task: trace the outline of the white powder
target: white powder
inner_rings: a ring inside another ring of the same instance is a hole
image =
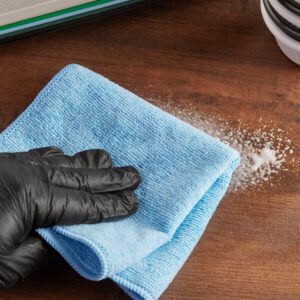
[[[230,188],[231,191],[244,190],[249,187],[260,188],[265,182],[270,181],[270,185],[274,185],[272,181],[280,179],[280,173],[287,171],[289,165],[295,162],[294,158],[287,160],[287,156],[291,156],[294,151],[291,139],[287,138],[283,129],[271,127],[274,124],[263,124],[262,118],[253,126],[243,124],[240,119],[229,123],[217,116],[211,117],[202,114],[196,106],[190,105],[181,105],[172,101],[163,101],[150,99],[149,101],[172,114],[220,140],[234,148],[241,154],[241,163],[233,175]]]
[[[266,146],[266,147],[261,150],[259,154],[255,153],[249,156],[252,160],[252,163],[251,170],[255,172],[261,168],[265,167],[267,165],[274,165],[279,164],[284,161],[284,158],[280,159],[278,159],[276,155],[276,151],[271,149]]]

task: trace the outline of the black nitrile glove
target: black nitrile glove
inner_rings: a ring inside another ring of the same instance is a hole
[[[17,153],[0,153],[0,290],[10,287],[27,276],[40,265],[47,251],[46,245],[32,232],[35,228],[59,225],[65,225],[100,222],[106,219],[130,215],[137,210],[138,201],[133,192],[140,182],[139,172],[132,167],[112,168],[111,163],[111,158],[108,153],[102,150],[89,150],[78,153],[71,157],[66,155],[59,149],[55,147],[48,147]]]

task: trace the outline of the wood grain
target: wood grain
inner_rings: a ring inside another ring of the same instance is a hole
[[[241,119],[255,130],[260,116],[267,123],[284,129],[292,140],[296,149],[294,158],[299,158],[298,150],[300,142],[300,69],[283,55],[261,19],[258,0],[221,1],[215,0],[166,0],[154,5],[66,30],[39,35],[0,46],[0,122],[3,129],[20,114],[55,73],[68,63],[79,63],[100,73],[147,99],[170,99],[182,105],[195,105],[202,113],[212,116],[217,114],[234,126],[236,120]],[[189,259],[161,299],[300,299],[300,293],[300,170],[299,165],[295,164],[272,186],[266,183],[261,190],[252,188],[245,191],[227,194],[210,223],[206,232]],[[0,295],[1,299],[129,299],[112,281],[90,282],[77,275],[54,251],[49,257],[49,264],[17,287]]]

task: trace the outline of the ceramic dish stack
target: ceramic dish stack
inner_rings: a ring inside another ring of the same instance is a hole
[[[267,26],[271,32],[275,37],[279,46],[286,56],[296,63],[300,65],[300,0],[261,0],[261,9],[264,20]]]

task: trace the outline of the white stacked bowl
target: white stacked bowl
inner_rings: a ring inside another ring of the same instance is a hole
[[[263,0],[261,0],[261,10],[263,18],[268,28],[274,36],[279,46],[285,55],[294,62],[300,66],[300,41],[292,37],[282,30],[272,19],[267,11]],[[288,9],[277,0],[268,0],[273,9],[282,17],[291,24],[299,28],[300,30],[300,16],[299,16]],[[300,4],[300,0],[293,0],[299,4]]]

